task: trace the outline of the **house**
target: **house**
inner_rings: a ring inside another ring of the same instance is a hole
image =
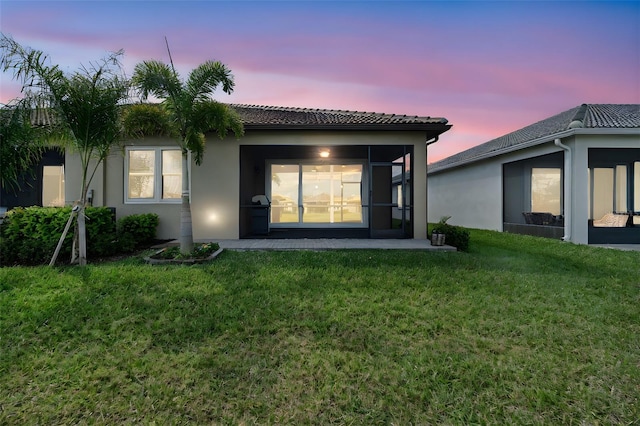
[[[429,221],[437,221],[443,216],[451,216],[450,223],[468,227],[559,238],[576,243],[587,244],[603,243],[640,244],[640,104],[583,104],[503,136],[449,157],[428,166],[428,187]]]
[[[232,136],[220,141],[215,135],[209,136],[202,164],[198,167],[192,162],[189,170],[194,240],[198,241],[260,237],[305,238],[321,237],[394,238],[427,239],[427,205],[426,182],[427,144],[435,141],[452,126],[443,118],[425,117],[346,111],[240,105],[231,105],[244,121],[245,135],[239,139]],[[159,137],[125,141],[123,148],[114,149],[97,171],[89,190],[93,205],[114,207],[117,217],[150,212],[158,213],[160,220],[157,237],[164,239],[178,238],[181,194],[181,153],[173,140]],[[65,158],[65,195],[67,205],[75,200],[80,184],[79,159],[67,151]],[[398,209],[398,199],[405,200],[402,209]]]
[[[65,205],[65,189],[64,172],[65,154],[63,149],[54,147],[44,150],[38,163],[34,165],[32,169],[17,178],[17,187],[0,188],[0,216],[4,215],[7,210],[19,206],[35,206],[58,207]],[[32,110],[31,115],[32,124],[39,126],[51,126],[51,114],[46,110]],[[1,111],[5,111],[3,106]]]

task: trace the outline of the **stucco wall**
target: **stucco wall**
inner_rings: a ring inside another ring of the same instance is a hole
[[[222,140],[211,138],[201,166],[191,163],[191,204],[194,240],[237,238],[238,220],[238,170],[239,158],[237,141],[232,138]],[[117,149],[112,152],[105,163],[105,194],[104,205],[116,208],[116,213],[118,218],[130,215],[151,212],[158,214],[160,220],[157,232],[158,239],[175,239],[179,238],[180,220],[180,203],[126,203],[124,197],[125,160],[123,149]],[[142,140],[127,141],[124,146],[177,147],[170,138],[146,138]]]
[[[437,222],[444,216],[451,216],[447,223],[466,227],[496,230],[502,230],[502,198],[501,194],[502,180],[501,163],[493,161],[488,161],[475,164],[471,166],[428,176],[428,214],[429,222]]]
[[[426,164],[425,132],[332,132],[310,131],[303,132],[287,131],[250,131],[238,141],[232,136],[222,141],[213,136],[208,137],[207,148],[201,166],[191,165],[192,209],[194,240],[235,239],[239,237],[240,145],[299,145],[328,147],[342,145],[414,145],[414,168],[411,173],[414,184],[414,208],[415,218],[425,218],[414,222],[414,238],[423,239],[427,237],[426,217],[427,213],[426,190],[426,169],[419,166]],[[124,150],[116,149],[111,154],[98,174],[92,187],[95,191],[94,205],[103,205],[116,208],[117,218],[133,214],[153,212],[159,215],[160,223],[157,234],[159,238],[175,238],[179,237],[180,205],[164,203],[124,203]],[[67,200],[69,200],[71,188],[79,188],[79,174],[75,172],[77,168],[77,157],[67,154]],[[151,146],[156,147],[175,146],[175,142],[165,138],[144,138],[146,139],[125,142],[125,146]]]
[[[437,222],[444,216],[451,216],[448,223],[465,227],[502,231],[503,227],[503,176],[502,172],[504,163],[511,162],[559,151],[552,143],[493,158],[463,166],[428,175],[428,190],[429,222]]]
[[[205,156],[200,166],[192,165],[191,186],[192,214],[194,239],[208,241],[219,239],[237,239],[239,235],[239,192],[240,176],[239,172],[240,162],[238,140],[231,138],[220,140],[210,136]]]
[[[65,204],[71,205],[80,199],[82,187],[82,170],[80,157],[68,150],[65,154],[65,185],[64,189],[65,195]],[[93,205],[98,206],[104,205],[104,183],[103,164],[98,166],[88,190],[93,190]],[[92,161],[89,166],[89,174],[92,172],[96,162]]]

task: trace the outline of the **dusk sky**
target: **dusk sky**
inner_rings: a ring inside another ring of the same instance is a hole
[[[449,1],[234,1],[20,1],[0,0],[0,30],[21,44],[49,53],[53,62],[70,72],[111,52],[124,49],[123,65],[130,76],[136,63],[149,58],[168,62],[165,35],[169,42],[174,63],[183,76],[200,63],[213,58],[226,64],[235,76],[236,88],[231,97],[222,93],[215,96],[221,102],[378,112],[447,118],[454,127],[429,148],[429,163],[584,103],[640,103],[640,2],[592,1],[527,2]],[[9,74],[1,74],[1,103],[20,96],[19,88]]]

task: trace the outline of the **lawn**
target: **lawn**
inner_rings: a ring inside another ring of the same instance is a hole
[[[638,424],[640,418],[640,253],[577,246],[557,241],[472,230],[470,252],[352,251],[312,252],[225,252],[210,265],[153,267],[135,259],[78,267],[0,268],[0,424],[187,424]]]

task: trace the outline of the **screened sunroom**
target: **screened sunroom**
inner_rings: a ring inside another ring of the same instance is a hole
[[[589,148],[588,153],[588,172],[589,188],[588,197],[589,219],[589,243],[638,243],[640,239],[640,149],[625,149]]]

